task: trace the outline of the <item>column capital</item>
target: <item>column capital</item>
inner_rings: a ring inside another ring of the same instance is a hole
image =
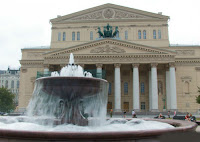
[[[102,68],[103,64],[101,63],[97,63],[96,66],[98,68]]]
[[[117,63],[115,64],[114,65],[115,68],[120,68],[121,64]]]
[[[169,67],[175,67],[175,62],[171,62],[170,64],[169,62]]]
[[[158,63],[151,63],[151,67],[157,67]]]
[[[137,67],[138,68],[139,67],[139,63],[133,63],[132,66],[133,68]]]

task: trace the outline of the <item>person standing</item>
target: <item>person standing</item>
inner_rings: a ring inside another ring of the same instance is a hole
[[[176,111],[174,111],[174,116],[176,116]]]
[[[170,118],[170,111],[168,111],[168,118]]]
[[[124,110],[123,114],[124,112],[124,118],[126,118],[126,110]]]
[[[132,118],[136,118],[136,114],[134,110],[132,110]]]
[[[113,110],[111,108],[110,113],[110,118],[112,118]]]

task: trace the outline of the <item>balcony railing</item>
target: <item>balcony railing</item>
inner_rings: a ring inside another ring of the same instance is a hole
[[[106,77],[106,71],[104,70],[102,70],[102,75],[101,73],[97,73],[97,70],[95,69],[89,69],[87,70],[83,70],[91,73],[93,77],[98,78],[100,78],[105,79]],[[43,72],[38,71],[37,73],[37,77],[36,78],[46,77],[51,76],[52,71],[51,73],[51,71],[45,72],[47,71]]]

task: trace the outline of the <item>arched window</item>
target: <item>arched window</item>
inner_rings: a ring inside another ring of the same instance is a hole
[[[128,31],[125,31],[125,39],[128,40]]]
[[[19,88],[19,81],[17,81],[17,88]]]
[[[14,88],[14,81],[12,80],[11,84],[11,88]]]
[[[63,41],[67,40],[66,39],[66,34],[67,33],[63,32]]]
[[[72,41],[76,40],[75,39],[75,32],[72,32]]]
[[[162,95],[163,93],[163,85],[161,81],[158,81],[158,95]]]
[[[124,84],[124,94],[127,95],[128,93],[128,83],[126,81]]]
[[[90,35],[90,40],[93,40],[93,32],[91,30]]]
[[[5,88],[8,88],[8,80],[6,80],[5,84]]]
[[[143,33],[143,39],[146,39],[146,30],[144,30]]]
[[[138,33],[138,39],[141,39],[141,30],[139,30]]]
[[[110,82],[109,83],[109,87],[108,94],[111,95],[112,90],[112,86]]]
[[[58,35],[58,41],[61,41],[61,32],[59,32]]]
[[[141,82],[141,94],[144,94],[145,92],[145,86],[144,82]]]
[[[153,39],[156,39],[156,30],[153,30]]]
[[[158,39],[161,39],[161,30],[158,30]]]
[[[77,40],[80,40],[80,32],[77,32]]]

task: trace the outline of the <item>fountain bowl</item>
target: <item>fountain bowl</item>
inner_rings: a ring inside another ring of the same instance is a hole
[[[151,130],[131,131],[127,131],[119,132],[121,131],[109,132],[56,132],[50,131],[52,132],[42,131],[26,131],[6,130],[0,129],[0,141],[19,142],[38,142],[36,141],[44,142],[55,141],[53,142],[72,141],[129,141],[140,142],[144,140],[146,142],[154,141],[159,142],[161,137],[165,135],[169,135],[175,133],[178,135],[184,133],[182,132],[186,133],[195,131],[197,124],[192,122],[180,120],[171,120],[149,119],[147,118],[143,120],[150,121],[157,121],[167,123],[172,125],[176,127],[174,128],[165,129],[157,130]]]

